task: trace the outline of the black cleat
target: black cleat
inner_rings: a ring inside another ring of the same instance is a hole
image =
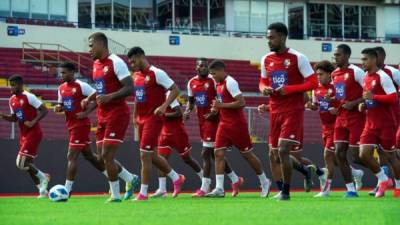
[[[279,201],[286,201],[290,200],[290,195],[282,193],[277,197],[278,202]]]
[[[369,196],[371,196],[375,197],[375,195],[378,190],[378,186],[376,186],[372,191],[368,192]]]

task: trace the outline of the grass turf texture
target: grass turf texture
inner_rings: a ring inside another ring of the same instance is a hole
[[[222,199],[194,199],[188,194],[182,194],[176,200],[170,197],[162,199],[150,199],[146,202],[134,202],[130,200],[118,203],[104,204],[108,196],[74,196],[67,202],[54,203],[47,199],[38,199],[31,197],[0,198],[0,220],[2,225],[23,224],[75,225],[73,224],[95,225],[140,224],[167,225],[171,224],[176,225],[216,224],[220,225],[249,224],[288,224],[305,225],[316,224],[320,225],[329,224],[337,225],[342,224],[360,225],[385,224],[391,225],[400,224],[400,199],[394,199],[390,190],[384,198],[378,199],[368,196],[366,192],[361,192],[358,199],[342,199],[343,192],[335,192],[328,198],[321,199],[313,198],[314,193],[292,193],[292,200],[288,202],[278,202],[272,198],[264,199],[259,198],[257,193],[241,193],[236,199],[229,196]]]

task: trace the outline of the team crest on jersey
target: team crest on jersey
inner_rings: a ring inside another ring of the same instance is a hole
[[[21,106],[24,104],[24,100],[22,99],[20,99],[20,102],[19,102]]]
[[[315,93],[320,94],[322,92],[319,90]]]
[[[349,77],[349,73],[345,73],[344,78],[346,81]]]
[[[103,69],[103,71],[104,75],[108,73],[109,69],[108,65],[107,67],[106,65]]]
[[[62,90],[61,93],[64,94],[65,90]]]
[[[207,83],[205,83],[204,86],[205,89],[208,89],[209,88],[209,84]]]
[[[374,80],[371,82],[371,86],[374,87],[376,86],[376,80]]]
[[[145,83],[148,83],[150,81],[150,77],[148,76],[146,76],[144,80],[145,80]]]
[[[290,60],[291,59],[285,59],[283,64],[287,69],[289,67],[291,63]]]
[[[330,88],[327,90],[328,94],[332,94],[333,92],[334,91]]]
[[[274,66],[274,63],[272,61],[269,65],[270,67]]]
[[[72,90],[72,94],[75,94],[77,90],[75,89],[77,88],[73,88]]]

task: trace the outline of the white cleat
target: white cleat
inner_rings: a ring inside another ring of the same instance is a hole
[[[361,170],[357,170],[359,171],[357,175],[353,177],[355,184],[355,186],[357,191],[361,190],[362,186],[363,186],[362,179],[364,175],[364,172]]]
[[[156,192],[155,192],[149,196],[152,198],[163,198],[167,197],[167,193],[166,191],[162,191],[159,189],[157,189]]]
[[[320,192],[314,196],[315,198],[328,197],[329,197],[329,192]]]
[[[205,195],[207,197],[216,198],[221,197],[219,198],[224,197],[225,197],[225,193],[223,189],[219,189],[215,188],[215,189]]]
[[[261,190],[260,196],[263,198],[268,197],[268,196],[270,192],[271,183],[270,180],[266,180],[268,181],[265,184],[261,185],[262,192]]]
[[[327,180],[328,173],[328,169],[326,168],[321,168],[321,169],[324,173],[323,175],[319,176],[320,185],[320,189],[323,190],[324,190]]]
[[[47,198],[48,194],[47,187],[48,189],[48,184],[50,180],[50,175],[46,173],[45,174],[45,179],[41,180],[39,186],[39,196],[36,198]]]
[[[279,192],[271,198],[275,199],[278,199],[280,197],[281,193],[281,191]]]

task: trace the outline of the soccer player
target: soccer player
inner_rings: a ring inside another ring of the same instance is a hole
[[[396,91],[399,92],[398,87],[399,89],[400,81],[400,71],[397,69],[391,66],[385,64],[386,53],[384,49],[385,48],[378,46],[380,47],[375,47],[374,49],[377,53],[377,64],[378,68],[382,69],[386,74],[390,76],[394,84]],[[386,159],[385,154],[381,151],[377,151],[379,156],[379,163],[382,169],[385,171],[386,175],[390,175],[389,174],[390,169],[388,159]],[[393,105],[393,110],[397,115],[397,121],[399,124],[400,118],[400,111],[399,102],[398,102],[394,104]],[[400,132],[399,125],[397,130],[396,137],[396,149],[400,149]],[[375,196],[375,195],[378,189],[378,185],[375,189],[368,193],[370,194],[368,195]]]
[[[97,117],[98,121],[96,135],[97,154],[104,163],[110,187],[111,196],[106,202],[121,202],[120,192],[119,175],[127,184],[124,199],[129,199],[132,195],[134,190],[139,182],[137,176],[130,173],[123,167],[116,163],[115,156],[119,146],[123,141],[130,119],[130,111],[125,99],[132,94],[133,87],[131,76],[126,64],[121,58],[114,54],[110,54],[108,47],[108,40],[104,33],[98,32],[89,36],[89,53],[94,60],[93,67],[93,79],[95,83],[96,92],[83,99],[81,103],[83,110],[86,110],[90,102],[96,100],[97,104]]]
[[[375,50],[371,48],[367,48],[362,51],[362,63],[364,68],[367,72],[365,78],[363,88],[363,96],[364,102],[360,104],[359,109],[362,110],[366,109],[366,122],[360,140],[360,157],[372,172],[377,176],[379,188],[375,195],[376,198],[383,197],[386,190],[392,185],[392,181],[385,173],[373,156],[374,146],[379,145],[381,149],[384,153],[390,165],[392,166],[395,179],[396,187],[394,194],[395,197],[400,197],[400,162],[396,155],[396,150],[395,145],[396,139],[397,121],[398,115],[393,110],[393,104],[398,103],[398,95],[392,80],[384,71],[377,67],[377,54]]]
[[[84,111],[80,104],[82,100],[95,92],[95,90],[88,84],[79,80],[75,79],[74,74],[76,71],[76,67],[71,63],[67,62],[60,65],[61,71],[60,71],[63,82],[58,89],[58,102],[54,109],[58,113],[64,112],[66,119],[66,123],[70,136],[68,152],[67,159],[68,157],[67,175],[65,186],[70,195],[77,172],[77,160],[80,153],[84,156],[84,158],[94,166],[99,171],[106,175],[105,166],[103,162],[99,160],[97,155],[93,154],[90,147],[90,132],[91,124],[88,116],[96,107],[96,103],[91,101]],[[138,183],[138,177],[134,175],[135,182]]]
[[[48,112],[47,108],[44,105],[35,95],[23,90],[23,78],[18,75],[14,75],[9,78],[12,96],[9,101],[10,114],[5,114],[0,111],[0,117],[5,120],[11,122],[18,122],[20,133],[20,149],[16,161],[17,168],[23,171],[27,171],[40,192],[38,198],[46,198],[48,193],[47,188],[50,178],[49,174],[43,172],[35,166],[34,161],[38,154],[38,148],[43,136],[42,130],[39,121],[43,119]]]
[[[225,161],[225,151],[232,146],[238,148],[243,158],[247,161],[258,176],[261,186],[261,197],[267,197],[270,189],[270,182],[263,171],[261,163],[258,157],[252,152],[253,148],[248,131],[248,127],[246,119],[244,115],[243,108],[245,105],[245,100],[239,88],[237,81],[225,73],[225,65],[222,61],[216,60],[209,65],[209,70],[214,79],[217,83],[217,100],[213,101],[211,111],[219,111],[220,115],[220,120],[216,134],[215,147],[216,188],[205,196],[210,197],[225,197],[224,185]]]
[[[338,103],[335,99],[335,89],[331,81],[331,74],[335,68],[330,62],[325,60],[317,63],[315,67],[316,71],[318,77],[319,85],[313,92],[312,97],[312,101],[307,102],[306,107],[312,110],[318,110],[320,118],[322,125],[322,136],[324,148],[324,158],[327,171],[327,180],[320,179],[321,188],[321,192],[314,196],[317,197],[325,197],[329,196],[332,181],[334,172],[335,158],[335,152],[333,140],[334,130],[335,123]]]
[[[177,151],[184,162],[194,170],[202,181],[203,175],[203,171],[200,166],[198,162],[191,156],[191,151],[192,147],[189,142],[189,138],[183,123],[182,116],[182,111],[179,102],[175,99],[172,103],[167,109],[165,114],[165,120],[162,129],[161,134],[158,141],[158,151],[159,155],[163,157],[167,160],[171,154],[173,149]],[[151,195],[151,197],[164,197],[167,195],[166,186],[166,174],[161,171],[158,171],[159,175],[159,187],[154,194]]]
[[[184,176],[177,173],[171,168],[165,158],[161,157],[157,154],[158,138],[162,129],[165,118],[164,116],[168,107],[175,100],[179,93],[179,88],[164,71],[149,64],[143,49],[139,47],[132,47],[127,54],[131,68],[134,72],[133,77],[135,89],[135,103],[134,118],[138,128],[139,133],[140,153],[142,168],[141,167],[142,182],[139,195],[135,199],[141,201],[148,199],[148,185],[150,178],[151,167],[153,163],[160,171],[166,174],[172,179],[174,187],[173,198],[177,197],[185,180]],[[166,99],[166,91],[170,92]]]
[[[350,150],[353,156],[353,162],[362,165],[364,165],[359,156],[359,141],[365,122],[365,113],[357,111],[357,105],[363,101],[362,94],[362,87],[365,74],[363,70],[356,66],[348,62],[351,55],[351,50],[349,46],[345,44],[339,44],[334,52],[334,57],[337,67],[331,74],[335,88],[336,98],[339,102],[338,110],[335,124],[334,137],[335,151],[336,159],[346,185],[347,191],[344,197],[358,197],[357,190],[361,190],[363,171],[361,170],[357,170],[350,166],[347,157],[347,151]]]
[[[189,119],[190,113],[196,108],[201,138],[203,146],[202,153],[201,153],[203,161],[203,177],[201,187],[191,196],[196,197],[203,197],[210,191],[211,181],[211,167],[214,156],[215,138],[219,120],[217,112],[211,112],[211,106],[212,102],[216,97],[216,84],[210,74],[209,76],[208,63],[207,58],[200,58],[196,60],[196,69],[197,75],[190,79],[187,86],[188,97],[189,97],[188,105],[184,113],[184,118],[185,120]],[[242,177],[238,177],[236,173],[231,168],[225,158],[225,172],[231,180],[232,192],[232,196],[238,196],[239,188],[242,184],[244,180]]]
[[[286,42],[288,30],[285,24],[281,23],[274,23],[269,25],[267,33],[268,44],[270,48],[271,52],[264,56],[261,61],[261,76],[259,88],[263,95],[270,96],[270,128],[269,143],[271,147],[270,152],[271,169],[278,173],[279,169],[283,177],[283,182],[281,194],[279,195],[278,200],[290,200],[290,187],[292,168],[290,161],[290,151],[301,145],[303,133],[304,109],[304,92],[314,89],[318,86],[317,78],[306,56],[293,49],[286,47]]]

